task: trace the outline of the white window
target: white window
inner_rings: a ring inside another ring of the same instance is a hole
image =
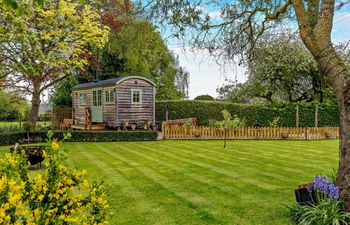
[[[142,104],[142,90],[134,89],[132,90],[131,91],[131,103],[134,104]]]
[[[112,104],[114,103],[114,94],[113,90],[108,90],[106,91],[105,92],[105,103]]]

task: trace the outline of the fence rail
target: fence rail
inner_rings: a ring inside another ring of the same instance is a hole
[[[339,139],[339,127],[313,127],[309,128],[303,127],[298,128],[278,127],[244,127],[236,129],[232,129],[224,130],[217,127],[193,126],[172,126],[163,124],[163,135],[164,139],[225,139],[225,135],[227,139],[281,139],[304,140],[332,139]]]

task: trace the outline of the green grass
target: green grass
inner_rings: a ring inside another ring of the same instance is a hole
[[[288,211],[284,205],[293,204],[295,200],[294,191],[298,184],[310,181],[315,174],[320,173],[328,174],[337,166],[338,158],[338,141],[266,141],[243,140],[228,142],[228,147],[223,149],[223,141],[169,141],[147,142],[93,143],[64,143],[68,151],[70,163],[78,169],[87,169],[90,180],[104,181],[109,187],[109,201],[114,214],[109,224],[160,224],[164,225],[177,224],[260,224],[291,224],[288,217]],[[0,147],[1,153],[8,151],[8,147]]]

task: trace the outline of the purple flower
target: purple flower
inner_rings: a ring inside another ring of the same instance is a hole
[[[313,190],[326,196],[327,198],[332,199],[338,199],[339,197],[339,187],[336,186],[332,181],[330,177],[327,177],[323,175],[316,175],[314,179],[313,180],[313,185],[308,187],[308,191],[310,192]]]

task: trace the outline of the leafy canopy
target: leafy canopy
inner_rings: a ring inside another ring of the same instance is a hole
[[[287,32],[276,37],[271,37],[258,43],[253,51],[253,56],[246,62],[248,77],[247,83],[241,84],[236,84],[233,82],[218,89],[221,98],[232,101],[241,103],[264,102],[307,102],[316,101],[320,102],[329,101],[334,101],[333,92],[325,76],[321,71],[310,53],[306,49],[300,39],[295,35]]]
[[[23,1],[21,6],[25,9],[22,15],[17,15],[14,10],[9,10],[0,3],[0,9],[2,13],[0,15],[0,74],[6,76],[7,86],[32,96],[32,105],[31,122],[35,123],[36,119],[38,106],[40,102],[40,94],[49,87],[68,76],[72,71],[84,68],[88,62],[85,56],[87,55],[89,45],[93,45],[99,48],[103,47],[107,40],[109,32],[109,28],[101,24],[101,18],[99,13],[89,5],[69,0],[62,0],[58,1],[48,1],[41,6]]]

